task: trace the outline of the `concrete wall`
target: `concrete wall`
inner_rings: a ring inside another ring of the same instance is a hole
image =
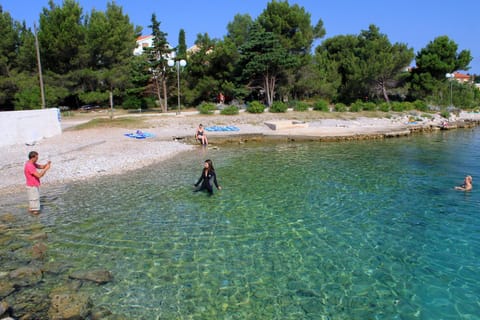
[[[4,146],[18,144],[32,144],[44,138],[50,137],[61,134],[60,113],[59,109],[55,108],[50,109],[32,110],[20,111],[0,112],[0,146]]]

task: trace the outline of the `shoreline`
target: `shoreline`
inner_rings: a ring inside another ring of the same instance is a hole
[[[393,118],[377,118],[355,117],[348,119],[317,118],[308,116],[313,114],[287,112],[283,114],[251,114],[241,113],[237,116],[203,115],[194,114],[151,116],[147,119],[148,127],[137,129],[154,134],[154,138],[142,139],[124,137],[124,133],[136,131],[131,129],[111,128],[71,130],[78,123],[77,119],[62,119],[63,134],[57,136],[40,140],[32,146],[22,144],[0,147],[0,151],[3,155],[0,160],[0,168],[4,177],[0,183],[0,192],[4,195],[23,191],[24,185],[23,166],[29,151],[34,150],[38,151],[40,156],[39,163],[43,164],[48,160],[52,160],[52,167],[42,179],[42,185],[55,185],[76,181],[80,181],[99,176],[120,174],[170,159],[181,152],[193,150],[199,147],[193,136],[197,126],[202,122],[204,126],[215,125],[232,125],[238,127],[240,131],[207,132],[210,146],[214,147],[223,144],[272,141],[273,142],[305,142],[310,141],[327,142],[353,140],[381,139],[407,136],[413,134],[441,130],[444,119],[438,115],[410,124],[408,115],[399,115]],[[469,128],[480,125],[480,114],[463,112],[458,116],[453,118],[446,129]],[[309,124],[302,127],[273,130],[266,125],[266,121],[284,121],[286,118]]]

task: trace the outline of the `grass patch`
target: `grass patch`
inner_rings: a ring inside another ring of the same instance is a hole
[[[110,119],[108,118],[96,118],[89,121],[85,123],[75,126],[72,130],[80,130],[98,128],[113,128],[111,127],[119,128],[134,129],[141,128],[146,126],[146,122],[144,118],[140,117],[121,117],[119,118]]]

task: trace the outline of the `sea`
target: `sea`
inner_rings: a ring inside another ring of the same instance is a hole
[[[20,194],[1,200],[2,211],[25,216],[10,227],[21,230],[41,230],[49,235],[44,263],[62,265],[63,273],[46,277],[45,291],[69,283],[68,274],[76,271],[106,269],[112,273],[114,279],[107,284],[80,287],[92,297],[94,305],[131,319],[420,319],[480,319],[480,182],[480,128],[435,132],[390,139],[334,142],[271,142],[234,144],[185,152],[172,159],[132,172],[61,185],[42,186],[44,209],[39,218],[24,214],[25,195]],[[193,191],[206,159],[213,161],[221,190],[215,190],[213,195]],[[454,190],[468,174],[473,176],[473,190],[468,192]],[[2,259],[0,267],[6,268],[8,262]]]

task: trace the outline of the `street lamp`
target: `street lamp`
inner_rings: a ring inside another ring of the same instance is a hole
[[[450,84],[450,106],[453,107],[453,101],[452,86],[453,82],[452,79],[454,78],[454,74],[452,73],[446,73],[445,76],[448,80],[449,78]]]
[[[168,66],[172,67],[175,66],[176,66],[177,72],[177,77],[178,103],[178,109],[177,114],[180,114],[180,67],[182,67],[186,66],[187,63],[186,60],[182,59],[177,61],[173,60],[169,59],[171,60],[168,60]]]

